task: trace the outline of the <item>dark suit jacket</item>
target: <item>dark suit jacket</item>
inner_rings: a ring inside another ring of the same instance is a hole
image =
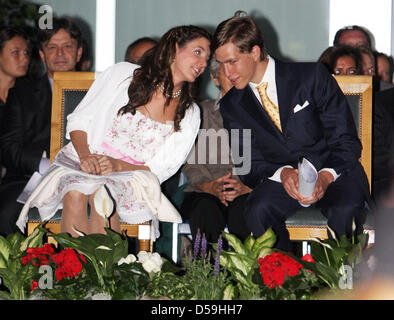
[[[375,184],[379,184],[382,192],[386,191],[392,179],[394,170],[394,142],[393,144],[394,136],[394,88],[383,91],[375,92],[374,105],[374,124],[373,165],[374,171],[373,176]]]
[[[4,110],[2,123],[0,131],[0,149],[3,166],[7,168],[7,173],[4,180],[25,179],[31,176],[38,168],[44,149],[49,157],[52,94],[51,89],[47,75],[45,75],[37,81],[22,84],[10,89]]]
[[[283,133],[278,130],[272,122],[249,86],[241,90],[233,88],[223,97],[220,108],[226,129],[234,129],[251,128],[251,170],[249,174],[240,177],[247,186],[254,188],[263,180],[273,175],[277,169],[285,165],[297,166],[299,160],[304,157],[314,164],[317,170],[324,168],[333,168],[339,175],[351,170],[357,165],[361,152],[361,146],[353,119],[345,97],[334,79],[321,63],[283,63],[276,60],[275,73],[281,124]],[[309,102],[308,106],[294,114],[294,108],[298,103],[301,107],[305,101]],[[240,151],[243,147],[242,135],[240,135]]]

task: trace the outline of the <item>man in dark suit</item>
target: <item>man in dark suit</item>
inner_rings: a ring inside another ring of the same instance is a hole
[[[212,45],[218,62],[223,66],[226,75],[234,86],[222,100],[220,109],[222,114],[225,128],[229,130],[240,129],[239,139],[240,153],[244,154],[250,152],[251,166],[250,172],[240,177],[246,185],[253,189],[246,203],[245,216],[248,226],[257,238],[271,226],[278,236],[276,247],[285,250],[293,250],[285,224],[285,220],[302,205],[316,204],[328,218],[328,224],[339,236],[352,233],[353,218],[359,233],[365,218],[363,211],[365,200],[369,200],[368,180],[358,159],[361,153],[361,146],[353,119],[345,98],[335,80],[320,63],[283,63],[268,56],[265,50],[262,33],[250,17],[234,17],[223,22],[217,27]],[[318,177],[312,195],[304,198],[298,189],[298,162],[303,158],[309,160],[318,171]],[[251,129],[250,151],[244,141],[245,129]]]
[[[35,171],[42,173],[49,167],[50,128],[51,124],[51,110],[53,73],[59,71],[73,71],[82,54],[81,39],[81,32],[74,22],[66,18],[53,18],[53,29],[39,30],[38,38],[40,43],[39,53],[46,70],[46,74],[36,81],[25,83],[10,90],[5,109],[0,131],[0,151],[3,164],[6,168],[6,174],[0,186],[0,235],[6,235],[17,231],[15,223],[22,207],[16,200]]]

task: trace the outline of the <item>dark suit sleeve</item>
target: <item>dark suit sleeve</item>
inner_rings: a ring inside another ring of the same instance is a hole
[[[315,103],[319,111],[323,133],[329,149],[329,154],[326,160],[320,166],[324,168],[333,168],[339,174],[343,173],[353,168],[355,164],[361,156],[361,143],[358,137],[357,131],[350,108],[344,95],[334,78],[330,75],[322,64],[317,64],[312,95]]]
[[[42,155],[43,149],[33,142],[29,143],[25,143],[26,133],[27,135],[25,122],[27,116],[24,111],[20,97],[20,93],[13,89],[11,89],[4,109],[3,120],[0,133],[0,149],[2,162],[7,171],[11,171],[20,174],[31,174],[38,169]]]
[[[278,169],[278,165],[273,165],[266,161],[264,159],[262,152],[254,140],[252,130],[243,128],[239,120],[237,119],[236,112],[237,105],[229,99],[223,99],[220,105],[220,109],[223,119],[223,125],[228,131],[230,139],[230,144],[232,153],[233,161],[237,170],[237,174],[243,183],[252,189],[259,185],[262,179],[272,176],[274,172]],[[236,147],[238,143],[238,149]]]

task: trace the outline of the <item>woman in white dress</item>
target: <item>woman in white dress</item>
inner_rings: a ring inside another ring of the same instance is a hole
[[[94,195],[104,184],[115,204],[115,209],[109,220],[111,229],[120,232],[119,218],[127,223],[140,223],[155,218],[150,205],[145,201],[136,201],[135,173],[143,171],[149,179],[153,173],[158,185],[174,174],[185,161],[192,147],[200,126],[200,111],[195,102],[196,89],[195,80],[203,73],[210,55],[210,34],[204,29],[194,26],[179,26],[171,29],[163,36],[157,45],[146,53],[140,67],[123,61],[109,68],[98,76],[84,98],[72,114],[67,117],[67,135],[72,141],[60,150],[49,172],[62,167],[65,158],[77,163],[80,171],[68,171],[59,178],[42,183],[41,189],[28,200],[28,206],[38,206],[42,220],[48,220],[62,204],[63,208],[61,230],[77,237],[78,231],[87,234],[104,232],[105,221],[95,208]],[[20,228],[26,221],[26,217],[20,217],[17,223]],[[90,207],[90,220],[86,215],[88,203]]]

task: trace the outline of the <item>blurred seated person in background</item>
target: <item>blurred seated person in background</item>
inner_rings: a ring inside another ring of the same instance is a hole
[[[92,66],[92,61],[93,59],[91,55],[91,51],[87,42],[85,39],[82,39],[82,55],[80,59],[75,68],[76,71],[90,71],[90,70]]]
[[[361,26],[353,25],[354,26],[349,26],[339,29],[336,33],[334,37],[333,45],[336,46],[344,45],[348,46],[357,47],[363,46],[372,49],[372,43],[371,38],[367,31]]]
[[[377,69],[377,75],[379,79],[387,83],[388,83],[392,84],[393,66],[393,59],[387,55],[383,53],[379,52],[375,52],[376,65]]]
[[[336,75],[359,75],[363,74],[362,65],[362,60],[361,55],[358,49],[353,47],[345,46],[338,46],[336,47],[331,47],[325,51],[319,59],[319,63],[320,62],[324,63],[327,67],[330,73]]]
[[[15,222],[22,207],[16,200],[34,172],[44,173],[49,166],[49,157],[51,117],[52,86],[54,73],[58,71],[73,71],[82,54],[81,39],[81,32],[75,23],[69,19],[53,17],[53,29],[40,29],[38,35],[40,48],[39,53],[43,63],[46,68],[46,72],[40,79],[21,84],[11,89],[5,106],[2,125],[0,129],[0,150],[2,162],[7,171],[0,187],[0,234],[5,235],[16,232]]]
[[[5,27],[0,29],[0,123],[1,123],[4,106],[7,100],[9,90],[14,86],[17,78],[25,76],[28,70],[29,62],[29,50],[27,37],[22,30],[10,27]]]
[[[157,41],[151,38],[147,37],[143,37],[138,39],[129,45],[127,49],[126,50],[124,61],[130,62],[138,65],[141,58],[147,50],[151,49],[153,47],[157,44]]]
[[[223,128],[223,121],[219,109],[220,100],[232,86],[214,57],[210,65],[210,76],[220,91],[220,97],[215,100],[206,100],[200,103],[202,111],[202,126],[193,151],[181,171],[186,175],[188,185],[185,189],[184,200],[180,211],[183,219],[188,219],[194,239],[198,229],[205,235],[208,242],[216,242],[221,233],[227,225],[230,233],[234,234],[241,239],[245,239],[250,234],[243,217],[244,203],[251,189],[242,183],[237,175],[231,175],[234,167],[231,161],[230,152],[231,152],[227,133]],[[205,148],[208,140],[210,148]],[[203,158],[203,163],[199,163],[199,160]],[[212,135],[217,139],[212,139]],[[200,153],[204,153],[202,158]],[[226,162],[222,164],[224,158]]]
[[[372,50],[367,47],[366,47],[361,46],[357,48],[361,51],[360,52],[362,60],[362,67],[363,73],[364,75],[368,75],[375,76],[376,72],[375,62],[375,58],[373,54]]]
[[[1,122],[3,117],[4,107],[7,100],[9,89],[15,86],[17,78],[25,76],[28,70],[29,62],[29,50],[27,37],[22,30],[11,27],[5,27],[0,29],[0,127],[2,126]],[[0,157],[0,184],[5,171],[1,164],[1,154]]]

